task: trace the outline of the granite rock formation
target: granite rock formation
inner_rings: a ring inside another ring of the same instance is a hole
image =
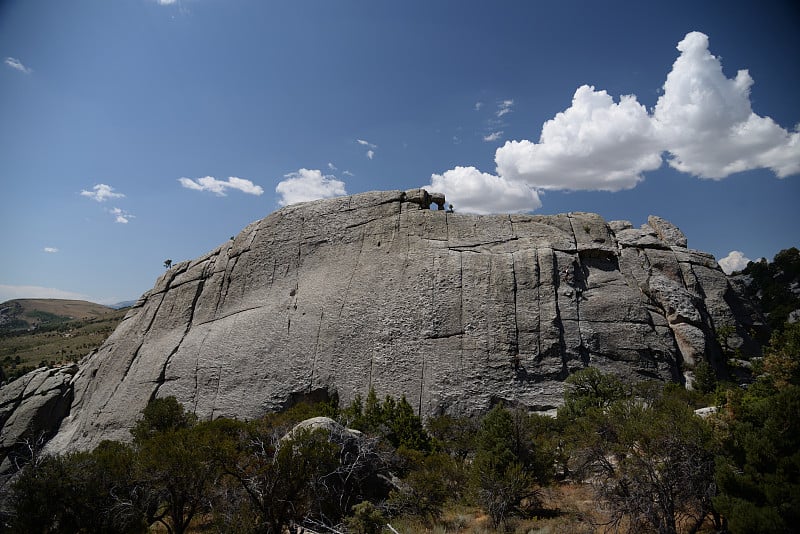
[[[251,418],[336,390],[344,403],[373,386],[379,394],[404,395],[421,415],[483,412],[500,400],[536,411],[549,411],[561,404],[564,378],[589,364],[629,379],[690,380],[693,364],[704,358],[716,365],[721,352],[715,332],[725,325],[729,343],[748,348],[747,332],[753,321],[712,255],[686,248],[686,236],[671,223],[655,216],[639,229],[624,221],[606,222],[597,214],[475,216],[428,209],[434,202],[443,208],[445,198],[414,190],[369,193],[288,206],[248,226],[237,237],[198,259],[173,265],[139,301],[102,347],[85,358],[66,386],[70,404],[48,449],[55,451],[91,448],[104,439],[130,440],[129,429],[150,398],[172,395],[201,418],[226,417]]]

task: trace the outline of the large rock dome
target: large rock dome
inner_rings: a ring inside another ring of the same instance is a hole
[[[654,216],[639,229],[624,221],[607,222],[595,214],[477,216],[427,209],[444,199],[414,190],[371,193],[288,206],[248,226],[238,236],[202,257],[172,266],[143,297],[102,347],[82,360],[76,373],[63,379],[64,416],[49,449],[59,451],[93,447],[103,439],[130,440],[129,429],[150,398],[173,395],[201,418],[225,416],[247,419],[335,391],[344,402],[373,386],[379,394],[404,395],[421,415],[483,412],[499,400],[542,412],[561,403],[564,378],[588,365],[626,377],[682,381],[700,358],[715,364],[720,350],[715,334],[724,325],[732,343],[745,344],[749,318],[740,312],[738,296],[711,255],[686,248],[687,238],[673,224]]]

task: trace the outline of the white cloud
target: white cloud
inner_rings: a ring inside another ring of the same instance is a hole
[[[135,216],[119,208],[115,207],[108,210],[108,212],[115,216],[115,222],[122,224],[127,224],[131,218],[135,218]]]
[[[475,111],[479,111],[483,106],[484,105],[483,102],[479,101],[475,103],[474,108]]]
[[[99,202],[103,202],[109,199],[116,198],[122,198],[126,195],[114,192],[114,188],[106,184],[98,184],[93,187],[91,191],[87,190],[82,190],[80,194]]]
[[[781,178],[800,173],[800,131],[787,131],[770,118],[757,115],[751,110],[750,91],[753,81],[747,70],[741,70],[731,80],[725,76],[719,59],[709,52],[707,35],[691,31],[677,46],[680,53],[667,77],[655,108],[649,112],[633,95],[623,95],[616,101],[606,92],[585,84],[576,90],[570,106],[543,124],[538,142],[525,139],[509,141],[495,151],[496,177],[515,187],[525,186],[537,190],[595,190],[616,191],[633,188],[644,179],[644,173],[660,168],[665,152],[669,165],[678,171],[718,180],[737,172],[761,168],[769,169]],[[457,192],[458,187],[454,180],[463,179],[469,184],[475,181],[474,175],[455,172],[448,183]],[[498,104],[497,119],[511,111],[514,100],[505,100]]]
[[[327,165],[327,166],[330,171],[334,171],[338,170],[336,166],[331,162],[330,161]]]
[[[498,109],[495,116],[499,118],[505,115],[512,112],[512,108],[514,104],[514,100],[509,99],[501,101],[498,105]]]
[[[275,190],[281,197],[278,201],[281,206],[303,202],[346,195],[345,183],[330,175],[323,175],[320,170],[311,170],[302,168],[297,171],[284,175],[285,179],[277,184]]]
[[[59,252],[59,249],[54,247],[44,247],[43,250],[46,253],[54,254]]]
[[[52,288],[38,286],[16,285],[0,285],[0,302],[4,302],[8,300],[27,298],[49,298],[60,299],[83,300],[91,300],[91,298],[83,294]]]
[[[252,181],[236,177],[229,177],[227,181],[218,180],[212,176],[207,176],[194,180],[183,177],[178,180],[182,186],[188,189],[199,191],[208,191],[220,196],[226,196],[226,190],[231,189],[238,190],[244,193],[258,196],[264,193],[262,186],[255,185]]]
[[[377,145],[365,140],[361,139],[356,139],[357,143],[361,145],[369,148],[366,153],[366,157],[371,160],[374,158],[375,153],[375,149],[378,148]]]
[[[351,176],[355,176],[354,173],[351,172],[347,170],[346,170],[342,172],[343,175],[353,177]]]
[[[177,0],[157,0],[157,3],[160,5],[171,5],[177,2]]]
[[[4,63],[8,66],[23,73],[28,74],[32,73],[33,71],[32,69],[26,66],[18,59],[11,57],[5,57]]]
[[[520,212],[531,211],[540,207],[541,203],[537,192],[526,185],[509,181],[501,177],[481,172],[474,167],[457,167],[440,175],[434,173],[431,177],[431,185],[425,188],[432,191],[444,193],[449,202],[460,212],[483,214],[503,212]]]
[[[642,172],[657,169],[661,164],[660,148],[654,136],[654,129],[647,111],[634,96],[623,96],[617,104],[605,91],[595,91],[594,87],[584,85],[576,90],[570,107],[544,123],[538,144],[525,140],[507,142],[496,151],[495,158],[498,173],[502,176],[541,189],[567,190],[588,189],[614,191],[632,188],[642,179]]]
[[[781,178],[800,172],[800,133],[790,133],[775,123],[771,118],[758,116],[751,110],[750,89],[754,82],[747,70],[739,70],[735,78],[729,80],[723,73],[720,60],[708,51],[708,36],[698,32],[690,32],[676,47],[681,52],[664,84],[664,91],[655,108],[653,119],[665,148],[670,154],[668,162],[674,169],[704,178],[721,179],[734,173],[760,168],[768,168]]]
[[[493,142],[498,140],[502,138],[504,132],[501,129],[500,131],[496,131],[489,134],[485,136],[483,136],[483,140],[486,142]]]
[[[751,260],[745,256],[742,252],[733,250],[727,256],[719,260],[719,265],[726,274],[730,274],[744,269]]]

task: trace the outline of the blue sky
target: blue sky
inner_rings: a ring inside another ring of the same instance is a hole
[[[433,186],[444,191],[458,212],[551,212],[588,211],[640,225],[655,213],[684,229],[690,245],[723,259],[735,250],[747,258],[771,257],[780,249],[799,245],[800,211],[800,105],[800,10],[795,2],[682,2],[364,1],[160,0],[0,1],[0,248],[0,300],[27,297],[83,298],[105,303],[136,298],[153,285],[168,257],[175,262],[200,256],[287,202],[374,190]]]

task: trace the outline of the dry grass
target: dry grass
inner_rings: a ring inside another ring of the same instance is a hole
[[[114,309],[98,304],[85,301],[75,300],[53,299],[19,299],[14,302],[19,302],[22,307],[22,315],[29,316],[30,312],[38,311],[73,319],[83,319],[98,318],[114,311]]]
[[[515,518],[510,520],[504,531],[493,529],[489,518],[478,508],[474,507],[454,505],[445,509],[440,519],[434,523],[426,522],[417,518],[400,517],[392,521],[392,526],[402,534],[495,534],[500,532],[518,534],[576,534],[602,532],[598,526],[604,519],[595,504],[591,487],[581,484],[565,484],[542,489],[543,500],[542,508],[537,515],[525,518]]]
[[[0,364],[7,373],[11,373],[16,368],[37,367],[43,362],[50,365],[76,361],[101,345],[117,326],[128,310],[112,310],[108,311],[100,316],[79,320],[59,322],[56,328],[43,328],[39,330],[15,332],[10,334],[0,335]]]

